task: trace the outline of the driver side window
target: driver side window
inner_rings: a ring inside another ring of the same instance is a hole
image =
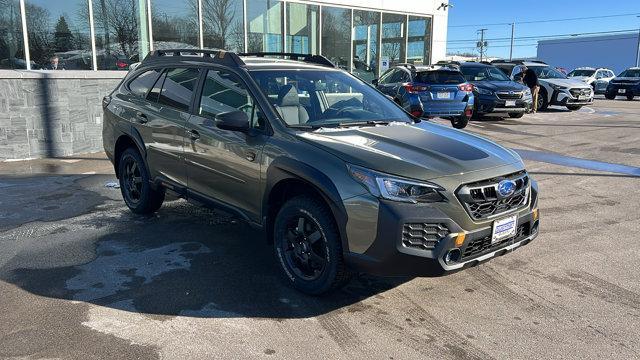
[[[261,129],[265,129],[265,118],[251,95],[246,88],[242,80],[235,74],[230,72],[219,70],[208,70],[204,83],[197,115],[213,119],[218,114],[239,110],[245,112],[250,122],[251,128]]]

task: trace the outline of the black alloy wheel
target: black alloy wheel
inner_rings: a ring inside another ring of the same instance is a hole
[[[165,197],[165,190],[160,187],[154,189],[151,185],[150,178],[143,159],[137,150],[133,148],[129,148],[124,151],[120,157],[118,165],[118,169],[121,193],[126,204],[134,213],[143,214],[147,214],[157,211],[161,206]]]
[[[288,219],[285,233],[286,239],[284,250],[285,259],[290,269],[300,278],[306,281],[310,281],[317,280],[322,274],[328,264],[327,255],[328,251],[326,245],[326,240],[318,224],[312,219],[305,214],[300,214]]]

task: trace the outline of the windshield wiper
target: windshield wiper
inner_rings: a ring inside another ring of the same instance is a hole
[[[368,126],[385,125],[389,125],[390,121],[382,120],[368,120],[366,121],[360,121],[344,122],[340,122],[332,124],[328,124],[338,127],[362,126]]]
[[[295,129],[310,130],[316,130],[324,126],[320,125],[316,125],[304,124],[297,124],[295,125],[287,125],[287,127]]]

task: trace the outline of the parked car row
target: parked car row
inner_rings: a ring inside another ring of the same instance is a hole
[[[371,81],[377,88],[413,115],[419,117],[439,117],[450,119],[453,127],[464,128],[471,118],[492,114],[499,114],[513,118],[520,118],[532,109],[534,99],[529,88],[515,80],[525,66],[533,70],[538,77],[541,88],[537,100],[537,109],[544,109],[551,105],[564,106],[573,111],[593,102],[594,91],[591,86],[584,81],[569,78],[554,68],[543,62],[537,61],[511,61],[497,60],[492,62],[450,62],[442,61],[430,66],[421,66],[410,64],[399,64],[389,69],[379,78]]]

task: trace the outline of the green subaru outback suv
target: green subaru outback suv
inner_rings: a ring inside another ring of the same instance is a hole
[[[442,273],[467,267],[512,250],[533,240],[538,233],[538,188],[516,153],[482,138],[464,132],[414,118],[374,88],[316,55],[256,53],[245,54],[208,50],[171,50],[151,52],[104,101],[104,149],[113,163],[125,203],[134,213],[151,213],[161,208],[167,189],[189,200],[230,211],[266,233],[286,279],[297,289],[310,294],[321,294],[344,285],[356,270],[383,275]]]

